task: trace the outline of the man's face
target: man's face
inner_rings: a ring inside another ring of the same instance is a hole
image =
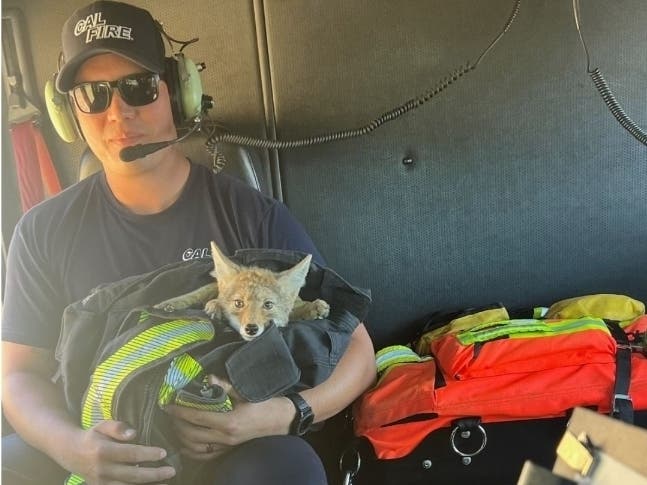
[[[110,105],[105,111],[95,114],[86,114],[76,108],[76,113],[85,138],[92,151],[102,162],[105,169],[120,171],[141,168],[141,163],[136,162],[129,168],[119,157],[120,149],[138,144],[149,143],[170,140],[177,137],[174,124],[167,85],[164,81],[160,81],[158,98],[151,103],[143,106],[130,106],[122,98],[118,90],[114,88]],[[75,79],[76,83],[96,81],[114,81],[136,73],[146,72],[140,66],[116,54],[107,53],[95,56],[87,60],[79,69]],[[154,163],[156,157],[163,156],[163,150],[145,158],[145,164]]]

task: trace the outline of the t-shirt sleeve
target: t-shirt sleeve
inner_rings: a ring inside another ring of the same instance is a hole
[[[325,266],[325,261],[312,240],[301,223],[294,217],[283,203],[277,201],[270,206],[261,222],[260,233],[259,239],[262,247],[278,249],[285,249],[301,251],[307,253],[312,254],[313,261]]]
[[[65,306],[65,299],[61,296],[62,285],[57,285],[51,270],[51,263],[45,255],[46,242],[39,238],[34,229],[38,224],[28,217],[24,217],[16,227],[8,251],[6,280],[2,319],[2,340],[54,350],[58,338],[62,313]]]

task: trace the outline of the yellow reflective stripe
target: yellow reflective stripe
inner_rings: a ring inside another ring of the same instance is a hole
[[[192,343],[211,340],[214,335],[214,329],[209,321],[174,320],[158,324],[145,330],[126,343],[97,367],[93,374],[84,400],[82,414],[82,425],[86,430],[101,420],[112,419],[112,408],[116,391],[123,381],[136,371],[155,362],[167,356],[174,351]]]
[[[587,330],[598,330],[610,334],[604,320],[596,318],[581,318],[575,319],[552,321],[529,319],[521,319],[489,323],[478,326],[457,335],[458,341],[463,345],[470,345],[479,342],[485,342],[503,337],[514,338],[530,338],[545,337],[575,333]]]
[[[181,354],[173,359],[169,367],[159,391],[158,398],[158,404],[161,406],[171,403],[177,391],[184,387],[196,377],[202,373],[203,369],[201,364],[188,354]]]
[[[423,359],[409,347],[402,345],[394,345],[383,348],[376,353],[376,362],[377,372],[380,373],[393,365],[401,363],[419,362]]]
[[[64,485],[80,485],[85,484],[85,480],[80,476],[76,474],[72,474],[68,476],[64,482]]]
[[[141,324],[149,320],[151,315],[150,314],[147,310],[141,310],[138,319],[138,324]]]
[[[82,414],[82,428],[88,429],[100,421],[107,419],[112,419],[112,408],[116,392],[121,383],[139,369],[144,368],[165,357],[170,353],[190,344],[212,340],[214,333],[214,329],[210,322],[201,320],[173,320],[150,327],[134,337],[104,361],[98,365],[91,377],[90,384],[84,398]],[[65,485],[82,485],[86,482],[82,477],[76,474],[70,474],[65,481]],[[150,318],[150,313],[142,311],[137,321],[141,324]],[[186,364],[181,367],[186,370],[191,368],[191,364]]]

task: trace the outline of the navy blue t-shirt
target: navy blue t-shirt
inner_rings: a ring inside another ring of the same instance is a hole
[[[269,248],[298,250],[312,254],[315,261],[322,263],[322,258],[302,226],[289,212],[285,205],[264,195],[235,178],[222,174],[215,175],[205,166],[191,164],[190,175],[177,201],[162,212],[151,215],[136,215],[124,208],[114,197],[102,171],[70,187],[55,197],[36,206],[26,213],[17,225],[9,249],[2,326],[2,340],[54,350],[58,338],[63,310],[67,305],[83,298],[97,285],[117,281],[128,276],[145,273],[172,262],[210,256],[210,241],[214,240],[225,253],[232,254],[239,248]]]

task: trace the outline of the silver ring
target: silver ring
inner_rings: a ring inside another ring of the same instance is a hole
[[[459,430],[459,426],[455,426],[450,436],[450,442],[453,450],[459,455],[463,457],[472,457],[478,455],[485,447],[487,443],[487,435],[485,430],[481,425],[477,425],[476,429],[480,431],[482,435],[482,442],[480,446],[476,451],[469,453],[461,451],[457,446],[455,441],[456,435]]]
[[[348,447],[341,455],[339,461],[339,468],[342,473],[347,472],[350,478],[354,477],[358,472],[361,466],[361,459],[360,454],[358,450],[351,447]],[[353,469],[344,469],[344,461],[348,453],[354,453],[355,455],[353,458],[355,459]]]

